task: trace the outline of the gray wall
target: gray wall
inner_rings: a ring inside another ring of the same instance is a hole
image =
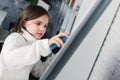
[[[118,4],[119,4],[118,1],[120,0],[113,0],[111,4],[109,6],[105,11],[103,14],[96,23],[92,29],[82,43],[77,49],[70,59],[64,67],[60,72],[58,76],[57,76],[55,80],[87,80],[89,74],[93,64],[98,54],[100,48],[102,44],[108,29],[111,23],[117,8]],[[82,11],[79,11],[80,16],[84,15],[84,14],[86,10],[89,6],[92,1],[88,0],[84,0],[84,5],[82,5],[81,10]],[[82,18],[80,17],[79,17],[78,20]],[[95,77],[94,75],[93,77]]]

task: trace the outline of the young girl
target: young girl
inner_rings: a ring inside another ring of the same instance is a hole
[[[6,39],[3,46],[1,53],[1,64],[0,64],[3,68],[2,67],[0,71],[1,77],[0,75],[0,80],[28,80],[30,72],[33,71],[34,74],[33,75],[37,76],[37,77],[41,75],[46,68],[50,62],[51,61],[47,61],[43,63],[40,61],[40,57],[43,56],[47,56],[50,54],[51,54],[50,46],[53,44],[55,44],[59,47],[61,47],[63,46],[63,42],[62,42],[61,38],[65,36],[66,37],[68,37],[69,36],[65,33],[60,33],[57,35],[56,35],[49,39],[41,39],[45,33],[46,31],[46,27],[48,26],[49,18],[47,11],[43,8],[39,6],[28,6],[27,8],[23,10],[23,11],[18,19],[17,24],[16,22],[15,32],[10,34]]]

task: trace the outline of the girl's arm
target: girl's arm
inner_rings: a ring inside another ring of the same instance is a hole
[[[7,64],[5,65],[13,66],[28,65],[30,65],[36,63],[38,61],[39,61],[41,55],[44,56],[46,56],[50,54],[51,52],[51,51],[48,44],[48,39],[38,40],[34,41],[36,42],[26,43],[26,42],[20,34],[18,37],[18,34],[13,34],[9,36],[6,40],[3,46],[3,48],[1,52],[2,58],[3,56],[4,62]]]

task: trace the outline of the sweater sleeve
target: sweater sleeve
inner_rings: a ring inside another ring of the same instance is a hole
[[[51,51],[48,44],[48,39],[41,40],[37,40],[33,42],[29,43],[25,43],[27,42],[23,39],[23,37],[17,34],[13,34],[9,36],[6,40],[3,46],[3,48],[1,52],[2,55],[5,63],[7,64],[5,65],[13,66],[28,65],[34,64],[39,60],[41,55],[44,56],[46,56],[50,54],[51,52]]]

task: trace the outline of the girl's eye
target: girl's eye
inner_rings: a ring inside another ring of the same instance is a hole
[[[40,22],[35,24],[38,26],[42,25],[41,24]]]

